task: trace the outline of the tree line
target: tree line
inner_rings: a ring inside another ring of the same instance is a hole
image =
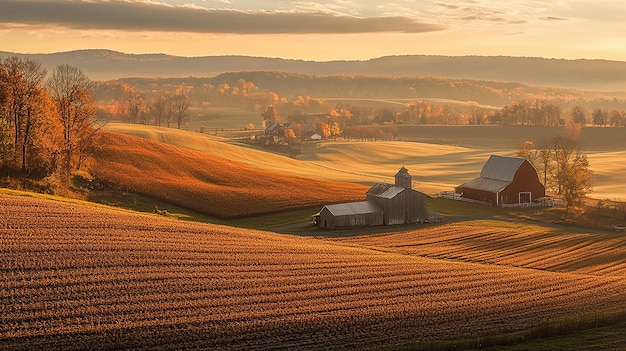
[[[94,140],[98,130],[97,122],[94,118],[98,109],[91,95],[95,85],[80,69],[67,65],[57,66],[50,75],[39,63],[31,60],[14,57],[6,57],[0,61],[0,176],[7,178],[46,177],[57,173],[61,181],[67,181],[75,169],[79,169],[95,145]]]
[[[161,94],[157,94],[149,97],[126,84],[120,87],[124,92],[120,98],[113,100],[113,104],[101,104],[99,113],[103,118],[110,119],[114,119],[133,124],[140,124],[171,127],[175,126],[180,130],[188,120],[188,113],[190,105],[190,100],[187,94],[177,91],[173,95]]]
[[[302,116],[324,113],[332,115],[333,111],[346,110],[350,112],[351,118],[339,123],[341,129],[352,126],[379,124],[481,125],[516,125],[563,126],[569,121],[584,125],[626,127],[626,104],[623,100],[585,97],[578,96],[568,90],[573,95],[552,97],[550,90],[539,93],[547,96],[531,99],[518,99],[499,109],[482,106],[475,102],[457,103],[438,102],[426,99],[417,99],[395,106],[389,104],[377,107],[366,102],[347,102],[333,103],[329,100],[298,94],[309,92],[301,87],[285,95],[260,88],[256,83],[239,78],[233,82],[222,82],[216,85],[214,80],[190,78],[186,79],[162,79],[154,80],[132,79],[100,83],[97,90],[102,115],[125,122],[182,127],[194,112],[213,107],[237,107],[262,113],[270,106],[276,108],[285,121],[301,122]],[[327,81],[316,83],[314,78],[309,77],[305,81],[318,87],[326,86]],[[283,74],[286,80],[294,80],[293,74]],[[498,91],[498,95],[512,97],[503,91]],[[439,84],[454,84],[446,80],[440,80]],[[225,76],[234,79],[240,75],[233,74]],[[260,73],[253,77],[261,79]],[[355,95],[350,90],[346,95]],[[517,91],[514,95],[524,96]]]

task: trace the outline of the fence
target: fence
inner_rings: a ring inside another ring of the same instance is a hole
[[[498,207],[507,208],[514,208],[549,207],[562,205],[561,199],[547,198],[543,198],[541,201],[537,202],[518,203],[508,204],[502,204]],[[465,198],[458,194],[453,191],[443,191],[439,193],[438,192],[437,197],[471,203],[474,203],[489,206],[493,206],[493,203],[473,199]]]

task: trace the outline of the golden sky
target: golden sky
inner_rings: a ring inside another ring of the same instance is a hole
[[[626,2],[621,0],[557,0],[553,1],[449,0],[396,0],[392,2],[345,0],[322,1],[246,0],[1,0],[0,5],[0,50],[21,53],[43,53],[95,48],[116,50],[128,53],[163,53],[183,56],[242,55],[276,57],[321,61],[367,59],[390,55],[431,54],[438,55],[490,55],[601,59],[626,61]]]

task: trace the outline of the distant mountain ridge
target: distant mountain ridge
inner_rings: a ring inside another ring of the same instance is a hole
[[[50,70],[61,64],[68,64],[81,68],[92,80],[108,80],[131,77],[211,77],[226,72],[255,71],[276,71],[320,75],[410,76],[434,76],[444,78],[457,78],[517,82],[534,85],[555,86],[588,90],[611,91],[626,91],[626,62],[602,60],[584,60],[549,59],[534,57],[479,56],[444,56],[422,55],[388,56],[366,60],[307,61],[303,60],[245,56],[220,56],[184,57],[161,54],[128,54],[110,50],[100,50],[92,49],[46,54],[19,54],[0,51],[0,57],[11,56],[25,57],[41,62],[44,67]]]

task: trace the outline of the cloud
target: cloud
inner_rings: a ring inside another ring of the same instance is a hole
[[[552,16],[548,16],[546,17],[542,17],[539,19],[546,21],[566,21],[570,19],[559,17]]]
[[[319,11],[311,12],[279,11],[247,11],[223,9],[210,9],[197,6],[175,6],[148,1],[95,0],[87,1],[65,0],[1,0],[0,5],[0,23],[5,25],[54,26],[82,30],[162,31],[171,32],[261,34],[361,33],[384,32],[416,33],[443,30],[443,26],[427,23],[422,23],[410,18],[401,16],[387,17],[357,17],[335,14]]]

